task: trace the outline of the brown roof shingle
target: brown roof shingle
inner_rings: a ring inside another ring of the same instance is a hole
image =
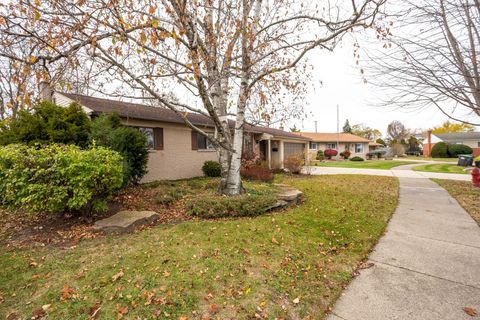
[[[176,123],[185,124],[183,118],[170,109],[158,107],[154,107],[140,104],[107,99],[69,93],[58,93],[81,104],[97,113],[118,113],[121,117],[128,118],[146,120],[158,121],[170,123]],[[269,134],[275,137],[288,138],[300,140],[310,140],[309,138],[299,136],[296,134],[278,129],[259,126],[246,125],[246,131],[264,133]],[[191,123],[197,126],[210,127],[214,126],[213,122],[210,118],[200,114],[190,112],[187,117]],[[230,125],[232,128],[236,122],[229,120]]]
[[[351,142],[366,143],[370,142],[369,140],[352,134],[346,133],[327,133],[305,132],[299,132],[297,134],[303,137],[309,138],[313,141],[318,142]]]

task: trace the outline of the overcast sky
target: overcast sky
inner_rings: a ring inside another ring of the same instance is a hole
[[[294,124],[303,131],[314,131],[315,127],[314,121],[317,120],[318,132],[336,132],[336,106],[339,105],[340,113],[340,130],[347,118],[352,126],[354,124],[363,123],[371,127],[378,129],[385,134],[387,126],[392,120],[400,120],[407,128],[421,128],[426,129],[440,124],[448,118],[434,107],[421,110],[400,110],[393,107],[382,107],[378,106],[382,99],[378,97],[381,93],[375,87],[364,83],[360,73],[359,67],[354,64],[352,41],[347,38],[336,49],[333,53],[325,50],[319,51],[309,57],[310,62],[315,66],[314,77],[315,89],[311,91],[306,100],[308,104],[307,110],[311,113],[304,122],[298,121],[290,123],[286,128],[290,128]]]

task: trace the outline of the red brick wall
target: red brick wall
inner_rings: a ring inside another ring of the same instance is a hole
[[[428,143],[424,143],[426,144],[423,144],[423,156],[425,157],[429,157],[430,155],[430,151]],[[433,147],[435,144],[436,143],[432,143],[431,145],[432,149]]]
[[[478,156],[480,156],[480,148],[473,148],[473,153],[475,157]]]

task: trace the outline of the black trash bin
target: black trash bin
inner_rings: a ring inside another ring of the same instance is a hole
[[[459,155],[457,165],[460,166],[466,167],[468,166],[472,166],[473,164],[473,159],[474,159],[473,155]]]

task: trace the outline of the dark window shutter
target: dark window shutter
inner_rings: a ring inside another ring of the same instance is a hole
[[[154,128],[154,149],[157,150],[163,150],[164,148],[164,141],[163,132],[163,128]]]
[[[197,132],[192,130],[191,133],[191,140],[192,150],[198,150],[198,142],[197,137],[198,133]]]

